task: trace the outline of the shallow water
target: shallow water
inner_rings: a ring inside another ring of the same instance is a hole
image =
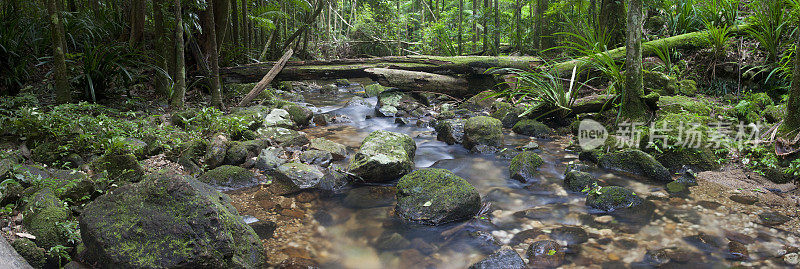
[[[480,219],[434,227],[405,225],[391,216],[392,206],[361,209],[349,208],[343,205],[343,195],[326,196],[316,215],[323,214],[336,221],[324,224],[323,240],[334,246],[319,253],[320,263],[326,268],[466,268],[496,250],[499,245],[508,245],[514,235],[525,230],[536,228],[548,234],[553,228],[576,225],[587,231],[590,239],[577,247],[569,246],[564,267],[648,267],[658,263],[644,263],[646,251],[666,248],[679,249],[686,254],[680,263],[674,260],[663,267],[725,268],[738,263],[728,259],[726,231],[733,231],[759,237],[749,246],[751,261],[758,261],[757,265],[778,266],[782,264],[763,261],[779,253],[789,236],[784,232],[748,222],[745,217],[729,213],[724,206],[715,210],[704,209],[690,199],[678,204],[669,203],[669,197],[663,197],[663,185],[643,183],[625,176],[596,169],[592,173],[607,185],[624,186],[653,201],[656,208],[654,218],[627,220],[618,215],[612,222],[600,221],[602,216],[584,206],[585,195],[568,193],[561,185],[565,168],[572,161],[577,161],[576,153],[565,151],[567,144],[559,141],[536,140],[541,147],[539,153],[545,162],[535,181],[524,183],[510,179],[507,159],[491,155],[471,153],[460,145],[448,145],[437,140],[432,127],[417,127],[413,119],[410,124],[401,126],[391,118],[374,117],[375,98],[366,99],[370,105],[346,105],[353,95],[343,92],[335,95],[305,94],[306,101],[318,108],[317,112],[346,116],[350,122],[303,130],[312,137],[323,137],[344,144],[354,151],[369,133],[378,129],[409,134],[417,143],[416,166],[448,169],[467,180],[478,189],[484,202],[489,203],[489,214]],[[381,241],[396,232],[413,243],[403,250],[380,250]],[[508,135],[505,140],[510,148],[526,144],[530,138]],[[533,208],[539,209],[536,219],[515,217],[512,213]],[[524,259],[526,244],[514,246]],[[699,239],[692,237],[701,233],[706,235]]]

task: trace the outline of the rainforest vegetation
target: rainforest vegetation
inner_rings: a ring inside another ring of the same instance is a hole
[[[459,268],[795,267],[800,263],[800,189],[800,56],[800,0],[26,0],[1,0],[0,5],[0,228],[0,263],[17,268]]]

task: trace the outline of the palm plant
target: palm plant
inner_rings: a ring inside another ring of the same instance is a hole
[[[762,48],[767,54],[767,62],[775,62],[778,58],[780,54],[782,39],[789,29],[791,21],[789,17],[789,13],[783,11],[786,4],[785,0],[758,0],[749,4],[753,11],[752,22],[754,26],[746,30],[753,38],[757,40]]]
[[[699,9],[699,17],[703,20],[705,24],[711,23],[720,27],[727,26],[729,27],[735,25],[737,21],[740,2],[739,0],[710,0],[706,1],[703,1]]]
[[[696,7],[696,2],[693,0],[664,0],[662,3],[662,9],[667,20],[667,26],[668,30],[671,35],[678,35],[699,30],[702,26]]]
[[[720,25],[709,21],[705,21],[706,29],[705,33],[702,38],[710,47],[715,57],[724,56],[725,50],[729,47],[730,35],[730,28],[725,25]]]
[[[118,82],[122,82],[122,86],[126,86],[133,82],[138,70],[146,69],[161,73],[161,75],[168,76],[165,70],[151,64],[147,57],[143,54],[133,50],[124,44],[99,45],[89,44],[84,44],[86,51],[76,55],[76,60],[80,62],[80,74],[73,78],[73,82],[81,86],[84,90],[87,99],[95,102],[106,97],[111,86]]]
[[[527,110],[519,116],[522,117],[536,111],[547,111],[539,116],[541,117],[554,113],[564,116],[571,112],[573,106],[578,92],[582,84],[575,82],[576,70],[573,70],[572,76],[569,85],[565,85],[564,81],[559,75],[545,71],[527,71],[509,68],[507,69],[497,69],[498,72],[513,75],[516,79],[514,86],[504,91],[497,94],[507,97],[517,102],[523,103],[528,105]]]

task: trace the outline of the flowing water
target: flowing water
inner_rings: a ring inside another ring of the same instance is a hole
[[[594,169],[593,174],[606,184],[624,186],[653,201],[656,207],[654,217],[625,221],[621,218],[609,218],[591,211],[584,205],[585,195],[569,193],[561,186],[564,170],[570,162],[577,161],[577,153],[566,151],[567,143],[562,141],[536,140],[540,145],[539,153],[545,162],[535,180],[525,183],[510,179],[508,170],[509,160],[501,155],[472,153],[460,145],[449,145],[437,140],[433,128],[415,124],[414,119],[407,125],[395,124],[395,119],[374,117],[375,98],[368,98],[366,104],[356,105],[346,103],[353,95],[344,90],[336,95],[305,94],[305,101],[319,108],[317,113],[347,116],[349,122],[303,130],[310,136],[328,138],[355,150],[371,131],[384,130],[408,134],[417,142],[416,168],[441,168],[449,170],[464,178],[477,188],[489,209],[484,217],[437,227],[416,226],[400,223],[391,215],[392,205],[358,209],[345,206],[342,200],[345,194],[326,196],[314,216],[324,228],[323,236],[317,240],[329,242],[332,247],[320,250],[318,262],[325,268],[466,268],[498,249],[499,245],[511,245],[524,258],[526,244],[513,237],[520,232],[535,229],[545,235],[562,226],[579,227],[588,233],[588,242],[567,247],[565,267],[604,266],[612,268],[660,265],[668,267],[706,268],[710,267],[725,268],[734,264],[728,252],[726,233],[732,231],[750,235],[756,242],[748,246],[751,260],[763,260],[773,256],[795,238],[781,231],[743,221],[744,217],[727,211],[724,206],[713,210],[698,205],[698,201],[688,200],[677,203],[664,196],[663,185],[643,183],[625,176]],[[531,140],[527,137],[511,135],[509,130],[505,140],[509,148],[526,144]],[[386,243],[395,232],[413,243],[409,247],[407,243]],[[670,249],[672,262],[664,264],[660,249]],[[526,217],[513,213],[530,209]]]

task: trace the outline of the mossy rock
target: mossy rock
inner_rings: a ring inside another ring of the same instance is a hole
[[[643,199],[631,190],[616,186],[607,186],[609,187],[604,187],[590,191],[586,199],[586,205],[596,209],[608,212],[624,208],[630,208],[635,207],[643,203]]]
[[[658,102],[658,106],[662,112],[671,113],[694,113],[700,115],[710,115],[712,111],[712,105],[708,101],[699,99],[694,99],[690,97],[684,96],[662,96]]]
[[[292,119],[292,117],[289,112],[283,109],[273,109],[264,119],[264,126],[269,127],[278,127],[290,129],[294,129],[298,126],[296,124]]]
[[[295,162],[290,163],[286,163],[279,166],[276,170],[276,177],[292,183],[300,189],[307,189],[316,187],[321,181],[325,175],[316,166]]]
[[[674,93],[690,97],[692,97],[696,96],[698,92],[697,85],[696,81],[692,80],[683,80],[677,83],[677,91]]]
[[[460,105],[460,108],[464,108],[473,111],[490,111],[493,105],[496,101],[493,95],[496,93],[492,91],[484,91],[470,98]]]
[[[476,263],[469,267],[469,269],[492,269],[496,268],[519,269],[523,269],[527,267],[522,259],[517,252],[512,249],[508,248],[503,248],[488,256],[482,260]]]
[[[509,170],[511,178],[523,182],[527,182],[533,179],[538,170],[540,166],[544,163],[541,157],[537,154],[531,151],[523,151],[515,156],[510,163]]]
[[[554,136],[555,132],[551,128],[544,124],[535,120],[526,119],[518,122],[513,126],[512,131],[518,134],[530,136],[538,138],[550,138]]]
[[[259,128],[263,127],[264,122],[264,118],[268,115],[271,110],[270,108],[265,106],[259,105],[243,107],[237,107],[232,109],[229,117],[237,118],[251,123],[247,126],[249,130],[256,130]]]
[[[761,93],[753,93],[746,96],[746,100],[753,104],[757,109],[762,110],[769,106],[775,105],[774,104],[774,102],[768,94],[763,92],[759,92]]]
[[[677,171],[686,166],[696,171],[701,171],[718,170],[722,165],[718,162],[718,158],[710,148],[674,148],[672,149],[668,149],[655,155],[656,160],[672,171]]]
[[[375,97],[386,90],[386,88],[379,84],[370,84],[365,87],[365,92],[368,98],[369,97]]]
[[[680,194],[688,192],[688,187],[681,183],[676,181],[672,181],[666,185],[666,188],[667,192],[673,195]]]
[[[471,149],[478,145],[484,145],[494,147],[502,147],[503,145],[504,136],[502,130],[502,121],[486,116],[476,116],[468,119],[465,123],[464,129],[463,144],[466,148]]]
[[[564,187],[568,190],[574,192],[584,192],[591,189],[597,185],[597,181],[590,173],[574,170],[566,173],[564,181]]]
[[[779,168],[766,168],[768,169],[764,169],[764,176],[769,180],[777,184],[784,184],[789,183],[797,179],[797,177],[791,174],[788,174],[781,169]]]
[[[139,183],[126,185],[104,195],[87,205],[80,218],[80,232],[86,247],[86,261],[105,268],[201,268],[205,267],[224,268],[257,268],[263,265],[264,252],[258,237],[251,227],[245,224],[234,207],[230,204],[231,200],[228,196],[215,190],[210,186],[191,178],[164,174],[158,174]]]
[[[184,170],[194,175],[198,174],[202,172],[200,165],[200,161],[206,153],[208,146],[207,141],[203,140],[194,140],[187,143],[182,144],[172,151],[171,155],[177,155],[177,157],[172,157],[177,163],[183,166]]]
[[[259,129],[259,135],[268,139],[278,145],[285,147],[303,146],[310,142],[308,138],[302,133],[289,129],[277,127],[266,127],[268,128]]]
[[[464,128],[465,120],[461,119],[447,119],[438,121],[435,127],[437,134],[437,139],[446,143],[450,145],[458,144],[463,142]]]
[[[19,200],[22,196],[25,189],[22,185],[15,180],[4,180],[0,185],[0,206],[2,206],[13,203]]]
[[[411,173],[402,177],[397,184],[397,192],[396,196],[397,202],[396,211],[399,217],[407,221],[429,225],[438,225],[468,219],[474,216],[481,210],[481,199],[479,193],[470,183],[447,170],[442,169],[426,168]]]
[[[224,164],[228,149],[230,145],[230,141],[229,137],[225,134],[215,134],[210,141],[206,150],[206,154],[204,158],[205,163],[208,167],[212,169]]]
[[[675,94],[678,87],[678,81],[674,78],[667,75],[663,73],[653,71],[643,70],[643,74],[644,88],[652,92],[657,93],[661,95],[670,95]]]
[[[0,159],[0,180],[4,179],[8,176],[10,176],[10,173],[15,166],[17,164],[15,160],[14,160],[10,158],[6,159]]]
[[[243,164],[246,160],[250,152],[246,144],[242,142],[233,141],[229,143],[229,147],[226,151],[226,154],[224,159],[223,164],[228,165],[239,165]]]
[[[599,158],[599,166],[606,169],[614,170],[623,172],[661,182],[667,182],[672,181],[669,171],[665,167],[649,154],[635,149],[628,149],[620,151],[606,154]]]
[[[283,149],[276,147],[270,147],[265,149],[261,150],[256,160],[254,167],[260,171],[265,172],[274,171],[278,167],[283,164],[287,162],[287,160],[281,157],[284,153]]]
[[[47,251],[43,248],[39,247],[32,241],[28,239],[24,238],[13,240],[10,244],[18,254],[24,258],[33,268],[43,268],[46,264],[46,257]]]
[[[417,147],[415,141],[409,136],[405,134],[385,131],[375,131],[365,138],[358,152],[353,157],[349,166],[349,171],[354,174],[360,177],[367,182],[384,182],[394,180],[412,171],[414,167],[414,158]]]
[[[316,138],[310,141],[310,149],[314,149],[329,152],[332,156],[334,160],[344,160],[347,156],[347,149],[344,145],[328,140],[324,138]]]
[[[170,118],[170,122],[174,125],[184,129],[188,127],[190,123],[193,118],[197,117],[198,111],[194,109],[185,109],[187,110],[178,111],[173,113]]]
[[[25,207],[25,213],[23,221],[24,228],[36,237],[37,245],[43,248],[48,249],[55,246],[67,244],[65,234],[63,230],[59,224],[69,221],[70,216],[70,212],[65,206],[64,202],[57,197],[50,188],[45,188],[34,193],[29,199]]]
[[[25,190],[26,193],[32,193],[44,189],[51,189],[56,196],[60,199],[70,202],[70,204],[79,204],[84,200],[91,198],[95,191],[95,182],[86,174],[80,171],[74,170],[50,170],[50,177],[45,180],[35,181],[32,186]]]
[[[772,123],[776,123],[781,121],[784,117],[786,113],[785,114],[785,109],[783,106],[779,106],[771,105],[772,106],[767,106],[761,113],[763,117],[767,122]]]
[[[289,104],[291,105],[286,105],[281,108],[286,111],[290,114],[290,118],[297,126],[302,127],[308,126],[312,119],[314,114],[310,109],[300,105],[294,104]]]
[[[223,165],[207,172],[198,178],[199,181],[219,188],[223,190],[231,190],[255,186],[258,184],[258,180],[252,172],[246,169],[237,166]]]
[[[54,142],[41,142],[31,150],[31,157],[34,161],[45,164],[52,164],[58,161],[60,156],[62,152],[58,148],[59,145]]]
[[[526,252],[527,257],[529,261],[527,266],[530,268],[556,268],[564,263],[566,254],[563,248],[558,242],[551,240],[541,240],[535,242],[530,245]]]
[[[303,163],[313,165],[318,165],[323,167],[327,167],[329,165],[333,158],[331,153],[326,151],[311,149],[304,151],[300,154],[300,161]]]
[[[94,171],[97,172],[105,171],[109,179],[115,182],[126,183],[138,182],[143,178],[145,171],[144,169],[133,154],[124,154],[120,155],[104,155],[93,162]]]

